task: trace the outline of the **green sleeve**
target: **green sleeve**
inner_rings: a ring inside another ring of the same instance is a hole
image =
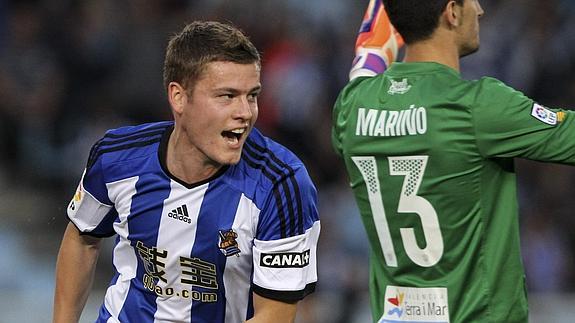
[[[341,134],[342,132],[341,125],[339,121],[342,108],[341,105],[341,98],[344,93],[340,93],[336,102],[333,109],[332,115],[332,119],[331,140],[332,146],[336,153],[341,156],[342,152]]]
[[[358,77],[348,83],[340,93],[333,108],[332,119],[332,129],[331,136],[332,146],[337,153],[341,156],[344,148],[342,143],[345,139],[346,134],[345,130],[348,124],[356,121],[351,120],[353,107],[354,107],[355,96],[353,93],[359,83],[371,77]]]
[[[575,164],[575,114],[571,111],[543,107],[521,93],[492,78],[484,78],[479,81],[475,97],[477,101],[472,112],[474,121],[477,143],[480,151],[486,158],[507,157],[520,157],[539,161]]]

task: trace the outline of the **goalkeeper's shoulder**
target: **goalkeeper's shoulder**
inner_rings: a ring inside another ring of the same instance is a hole
[[[383,77],[383,74],[379,74],[374,76],[358,76],[352,79],[343,87],[338,96],[336,101],[335,106],[347,106],[354,105],[354,102],[363,95],[360,93],[365,93],[366,89],[372,86],[372,84],[379,82],[380,78]]]

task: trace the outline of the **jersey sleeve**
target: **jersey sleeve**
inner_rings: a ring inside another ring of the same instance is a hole
[[[345,130],[353,117],[351,107],[356,106],[356,96],[354,94],[359,85],[364,81],[370,79],[367,77],[357,77],[346,85],[339,94],[334,105],[332,113],[331,143],[334,150],[338,155],[342,156],[344,153],[344,147],[343,143],[346,139],[347,134]]]
[[[560,109],[547,108],[535,102],[521,93],[494,79],[486,78],[481,80],[477,96],[481,99],[473,113],[477,142],[480,152],[487,158],[508,157],[520,157],[539,161],[575,164],[575,116],[573,112]]]
[[[317,246],[320,230],[320,225],[317,208],[317,192],[305,168],[301,166],[294,169],[290,169],[290,173],[275,183],[261,212],[253,248],[253,291],[260,296],[286,302],[296,302],[314,291],[317,278]]]
[[[98,237],[104,237],[114,235],[113,224],[117,216],[117,212],[109,198],[107,189],[104,178],[104,170],[102,164],[102,160],[98,153],[98,144],[96,143],[92,148],[86,169],[85,169],[74,195],[67,209],[67,214],[69,218],[79,230],[82,234],[86,234]]]

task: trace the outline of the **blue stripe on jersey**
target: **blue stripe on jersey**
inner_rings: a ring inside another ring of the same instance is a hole
[[[105,184],[111,182],[138,175],[141,169],[130,167],[129,163],[120,167],[108,167],[108,165],[115,163],[119,161],[131,160],[153,154],[157,154],[157,146],[161,140],[162,136],[160,132],[164,133],[167,128],[174,124],[172,122],[161,122],[135,126],[125,127],[109,130],[101,140],[94,144],[90,152],[86,168],[86,174],[84,182],[84,188],[102,203],[109,205],[113,203],[108,199],[108,195]],[[111,137],[114,141],[109,141]],[[105,168],[105,171],[100,168]]]
[[[280,170],[275,164],[270,161],[274,160],[263,154],[266,150],[258,146],[254,143],[250,141],[243,147],[246,151],[247,155],[259,161],[263,161],[267,168],[280,176],[274,181],[274,185],[280,184],[283,191],[288,209],[288,213],[290,222],[290,232],[287,236],[292,236],[296,235],[295,230],[295,213],[293,204],[289,202],[292,200],[291,192],[287,182],[283,179],[286,177],[293,177],[293,169],[283,167]],[[276,200],[278,204],[278,208],[282,205],[281,202],[282,197],[280,193],[279,186],[274,187],[274,194],[276,194]]]
[[[220,178],[209,184],[209,186],[204,195],[198,218],[196,236],[191,253],[192,258],[196,257],[216,265],[217,272],[223,273],[225,266],[227,257],[217,248],[219,241],[218,230],[231,230],[242,193],[225,184]],[[192,321],[197,322],[193,319],[206,318],[210,317],[209,323],[224,323],[226,305],[223,275],[218,275],[217,279],[219,290],[217,291],[218,295],[218,301],[211,303],[205,303],[197,301],[193,301],[192,308]],[[192,289],[201,292],[215,292],[215,290],[196,286]]]
[[[159,125],[151,128],[146,128],[136,132],[132,133],[117,134],[112,132],[109,132],[105,134],[101,141],[101,145],[111,144],[115,144],[145,137],[149,137],[155,135],[164,133],[164,132],[167,127],[166,125]]]
[[[141,137],[126,143],[122,143],[114,146],[113,143],[109,146],[100,145],[98,149],[93,158],[97,160],[98,157],[106,153],[118,151],[147,146],[156,143],[160,142],[163,135],[159,134],[151,137]]]
[[[262,169],[262,173],[271,180],[274,186],[273,191],[278,209],[282,228],[282,232],[281,237],[294,236],[304,233],[304,225],[301,194],[298,183],[295,179],[295,174],[294,169],[280,159],[269,149],[255,143],[255,141],[247,139],[244,149],[247,164],[255,168]],[[285,197],[290,224],[289,229],[289,234],[285,229],[285,217],[282,205],[283,197]]]
[[[121,138],[139,133],[141,133],[164,129],[173,125],[175,123],[172,121],[163,121],[161,122],[155,122],[144,124],[137,125],[133,126],[126,126],[110,130],[105,134],[105,137],[112,138]]]
[[[160,141],[162,135],[169,126],[173,125],[173,122],[160,122],[134,126],[123,127],[111,130],[106,133],[103,138],[98,141],[92,148],[89,155],[87,168],[91,167],[99,157],[105,153],[146,146]]]
[[[149,248],[154,248],[157,244],[158,233],[163,207],[164,200],[168,198],[170,191],[170,180],[166,177],[159,176],[154,174],[146,173],[139,178],[136,184],[136,192],[132,199],[130,214],[127,220],[129,231],[128,237],[135,252],[138,263],[137,273],[136,278],[131,280],[130,288],[129,292],[119,316],[120,322],[141,322],[141,318],[145,317],[152,323],[156,309],[156,296],[152,293],[148,293],[143,285],[143,282],[137,279],[143,277],[146,273],[146,268],[138,252],[137,246],[137,242],[141,241],[143,245]],[[158,264],[157,271],[162,271],[163,269],[161,265]],[[159,261],[163,262],[161,257],[157,257]]]
[[[101,306],[100,308],[99,315],[95,323],[107,323],[108,319],[112,317],[112,316],[106,308],[105,306]]]
[[[278,211],[278,215],[280,222],[280,234],[281,238],[287,237],[286,230],[286,218],[284,210],[282,204],[282,198],[277,185],[276,184],[279,180],[279,176],[269,171],[266,167],[267,163],[263,162],[259,164],[257,161],[253,161],[249,156],[248,150],[246,144],[244,147],[244,160],[246,164],[255,169],[261,170],[262,174],[268,178],[272,183],[273,187],[272,189],[274,197]]]
[[[297,234],[295,230],[296,225],[295,222],[292,226],[293,231],[292,232],[293,235],[302,234],[304,233],[303,223],[303,219],[302,200],[300,191],[299,186],[295,178],[295,174],[294,169],[287,164],[281,160],[273,153],[268,149],[258,145],[254,142],[250,142],[250,146],[251,145],[262,154],[268,155],[271,160],[280,167],[288,169],[289,176],[288,178],[291,184],[294,191],[295,200],[297,211],[298,218],[297,219]],[[274,164],[270,164],[270,167],[274,168]],[[291,199],[289,194],[287,196],[288,200]]]

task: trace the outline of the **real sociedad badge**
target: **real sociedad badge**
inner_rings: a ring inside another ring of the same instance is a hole
[[[238,236],[236,232],[234,232],[232,228],[227,230],[219,230],[219,249],[227,258],[235,254],[238,258],[241,251],[239,248],[237,240],[236,240]]]

